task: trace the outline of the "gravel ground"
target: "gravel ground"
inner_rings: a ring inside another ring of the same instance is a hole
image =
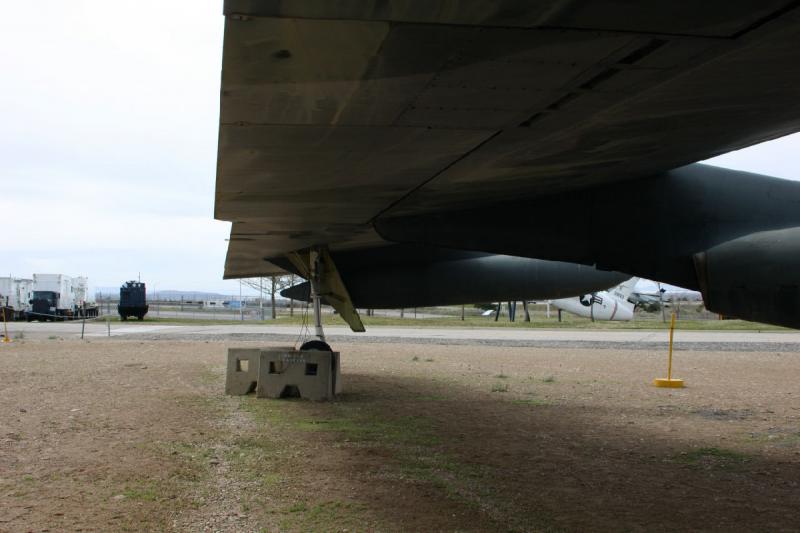
[[[226,348],[266,344],[261,334],[257,343],[241,338],[168,339],[25,339],[0,347],[0,381],[0,531],[257,531],[362,530],[533,531],[638,530],[796,531],[800,507],[800,357],[796,350],[750,344],[748,351],[686,346],[676,354],[674,373],[689,385],[683,390],[654,389],[649,382],[665,372],[665,347],[562,343],[529,347],[499,343],[411,343],[394,339],[336,345],[343,355],[344,394],[335,402],[274,401],[223,396]],[[295,339],[272,338],[268,340],[282,344]]]

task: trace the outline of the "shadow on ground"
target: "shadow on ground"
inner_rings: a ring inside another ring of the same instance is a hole
[[[320,462],[310,461],[304,470],[312,481],[315,466],[323,470],[329,483],[340,483],[351,503],[378,516],[376,524],[400,529],[609,530],[667,529],[672,530],[789,530],[795,528],[800,504],[798,485],[800,466],[796,461],[783,461],[728,449],[713,441],[700,446],[689,435],[654,433],[647,428],[660,417],[677,415],[650,408],[629,408],[616,413],[606,408],[550,403],[537,398],[509,397],[500,393],[476,391],[467,384],[431,378],[366,374],[347,374],[347,392],[336,401],[322,405],[299,401],[266,402],[249,398],[244,403],[265,421],[281,425],[303,443],[314,442]],[[708,424],[705,410],[680,413],[691,424]]]

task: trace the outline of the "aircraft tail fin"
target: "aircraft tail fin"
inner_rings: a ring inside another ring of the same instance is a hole
[[[633,277],[610,290],[613,294],[619,297],[624,301],[627,301],[631,294],[634,290],[636,285],[640,278],[638,277]]]

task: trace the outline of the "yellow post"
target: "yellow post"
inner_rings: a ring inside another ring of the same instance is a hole
[[[676,314],[672,313],[669,337],[668,371],[668,378],[656,378],[653,383],[656,387],[677,388],[682,388],[684,385],[683,380],[679,379],[672,379],[671,374],[674,331],[675,326]]]
[[[5,307],[0,308],[0,309],[2,313],[3,322],[4,326],[4,332],[3,343],[7,343],[11,342],[10,337],[9,339],[8,332],[6,318]]]
[[[669,346],[668,369],[668,379],[671,379],[672,358],[673,348],[674,329],[675,327],[676,314],[673,312],[671,317],[671,321],[669,337]]]

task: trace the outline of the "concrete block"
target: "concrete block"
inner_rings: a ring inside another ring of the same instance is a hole
[[[271,349],[261,351],[259,363],[258,382],[255,396],[267,398],[300,397],[316,401],[330,400],[341,391],[339,352],[279,350]]]
[[[258,379],[258,375],[260,356],[262,350],[259,348],[229,348],[228,355],[226,378],[225,393],[229,395],[245,395],[255,390]]]

